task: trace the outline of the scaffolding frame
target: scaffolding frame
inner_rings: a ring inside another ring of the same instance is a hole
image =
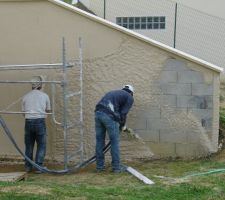
[[[67,62],[66,57],[66,50],[65,39],[63,36],[62,41],[62,63],[44,64],[35,64],[13,65],[0,65],[0,71],[19,70],[25,70],[56,69],[62,69],[63,75],[63,81],[42,81],[42,83],[51,84],[52,108],[52,113],[43,113],[48,115],[52,115],[53,122],[57,125],[61,125],[63,127],[64,149],[64,169],[67,170],[70,159],[79,153],[80,155],[80,163],[82,163],[84,159],[84,144],[83,140],[84,138],[83,107],[83,65],[82,40],[79,36],[79,59],[77,63],[76,61],[72,64]],[[79,150],[72,155],[68,155],[68,129],[70,128],[68,125],[68,99],[75,96],[80,96],[80,102],[79,106],[80,120],[78,124],[80,129],[80,146]],[[68,81],[67,69],[76,66],[74,65],[79,65],[79,86],[80,90],[78,92],[74,92],[69,94],[67,89]],[[62,87],[63,99],[63,113],[62,111],[63,118],[62,123],[58,122],[55,117],[55,87],[58,83]],[[0,84],[29,84],[33,81],[20,81],[4,80],[0,80]],[[4,110],[0,112],[0,114],[27,114],[31,112],[26,112],[8,111]],[[33,111],[32,114],[36,114]]]

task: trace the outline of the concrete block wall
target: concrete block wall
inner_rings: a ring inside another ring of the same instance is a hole
[[[147,108],[145,108],[136,113],[135,124],[134,128],[137,133],[147,141],[155,154],[161,157],[167,156],[178,157],[196,157],[207,154],[214,151],[217,144],[217,140],[211,141],[211,136],[218,133],[213,132],[213,110],[214,104],[213,81],[207,81],[207,71],[202,70],[189,66],[187,62],[173,58],[169,58],[165,62],[159,77],[158,83],[153,85],[158,89],[155,89],[152,95],[155,100],[155,105]]]

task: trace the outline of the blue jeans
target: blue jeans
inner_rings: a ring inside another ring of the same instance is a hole
[[[44,117],[39,119],[26,119],[25,124],[25,155],[31,159],[32,161],[33,159],[33,153],[35,141],[37,143],[37,147],[35,159],[35,163],[41,166],[43,163],[46,151],[46,126]],[[28,168],[32,168],[32,166],[26,159],[25,161],[25,167]]]
[[[105,165],[105,157],[103,151],[103,149],[105,145],[105,141],[106,131],[108,132],[109,138],[111,142],[111,149],[112,165],[112,169],[113,171],[120,170],[120,151],[119,144],[120,138],[119,123],[115,121],[109,116],[105,113],[104,112],[96,111],[95,116],[95,120],[96,140],[96,170],[100,170],[104,169]]]

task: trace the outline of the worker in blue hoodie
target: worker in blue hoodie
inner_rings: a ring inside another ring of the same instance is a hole
[[[120,140],[120,132],[125,126],[126,121],[126,117],[129,111],[133,104],[134,100],[133,96],[134,90],[133,85],[126,85],[120,90],[114,90],[109,92],[105,94],[102,98],[97,104],[95,110],[95,119],[96,141],[96,168],[98,172],[105,171],[105,159],[103,151],[105,145],[105,141],[106,131],[107,131],[111,144],[112,169],[113,172],[118,173],[124,171],[120,164],[120,148],[119,144]]]

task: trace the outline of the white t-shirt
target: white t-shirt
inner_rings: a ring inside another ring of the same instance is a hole
[[[27,119],[31,119],[46,118],[46,110],[51,110],[51,107],[49,98],[47,94],[39,90],[34,89],[34,90],[31,91],[24,96],[22,102],[22,111],[25,112],[34,112],[34,114],[25,114],[25,118]]]

